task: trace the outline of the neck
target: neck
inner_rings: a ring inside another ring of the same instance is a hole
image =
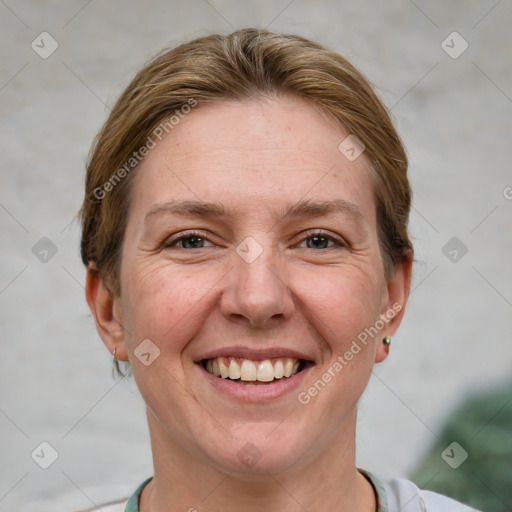
[[[355,418],[325,450],[313,459],[301,464],[300,460],[289,469],[276,473],[266,470],[250,475],[223,470],[206,458],[195,458],[176,443],[172,443],[157,421],[148,414],[154,465],[154,478],[143,490],[140,500],[140,512],[199,511],[248,512],[265,510],[269,512],[323,512],[333,510],[344,512],[356,510],[363,512],[376,512],[376,503],[373,488],[366,478],[357,471],[355,463]]]

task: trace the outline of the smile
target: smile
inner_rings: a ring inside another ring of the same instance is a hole
[[[284,357],[260,360],[256,360],[234,357],[217,357],[203,361],[203,367],[211,374],[221,379],[227,379],[240,384],[256,383],[267,384],[289,378],[295,375],[304,369],[306,365],[306,361],[291,357]]]

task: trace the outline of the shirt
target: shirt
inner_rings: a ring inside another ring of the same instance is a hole
[[[480,512],[475,509],[442,495],[429,491],[420,490],[414,483],[406,479],[399,478],[384,482],[370,472],[358,469],[370,482],[374,489],[377,502],[377,512]],[[142,490],[152,479],[152,476],[142,483],[128,500],[117,504],[102,508],[103,512],[139,512],[139,500]]]

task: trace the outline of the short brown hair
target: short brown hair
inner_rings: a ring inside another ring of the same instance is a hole
[[[268,31],[249,28],[237,31],[227,36],[213,35],[196,39],[155,56],[135,77],[118,99],[92,146],[87,167],[85,198],[80,213],[82,225],[81,256],[84,264],[94,261],[103,281],[114,294],[120,294],[119,273],[122,247],[130,198],[130,184],[136,167],[159,125],[172,129],[172,119],[193,106],[229,100],[243,100],[260,95],[290,95],[304,99],[328,112],[364,145],[366,156],[371,164],[371,175],[377,214],[377,227],[386,278],[392,277],[395,264],[403,261],[413,252],[407,229],[411,198],[411,191],[407,176],[407,159],[403,146],[387,111],[361,73],[340,55],[316,43],[296,35],[280,35]]]

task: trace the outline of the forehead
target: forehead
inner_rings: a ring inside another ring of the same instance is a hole
[[[159,204],[178,199],[223,202],[230,203],[228,210],[239,213],[255,210],[263,205],[281,209],[281,205],[306,200],[343,200],[357,204],[371,218],[374,210],[368,162],[363,154],[352,162],[339,150],[339,146],[350,134],[328,114],[300,99],[284,97],[258,99],[242,102],[234,101],[198,106],[180,120],[147,155],[136,173],[131,208],[149,210],[157,208]]]

